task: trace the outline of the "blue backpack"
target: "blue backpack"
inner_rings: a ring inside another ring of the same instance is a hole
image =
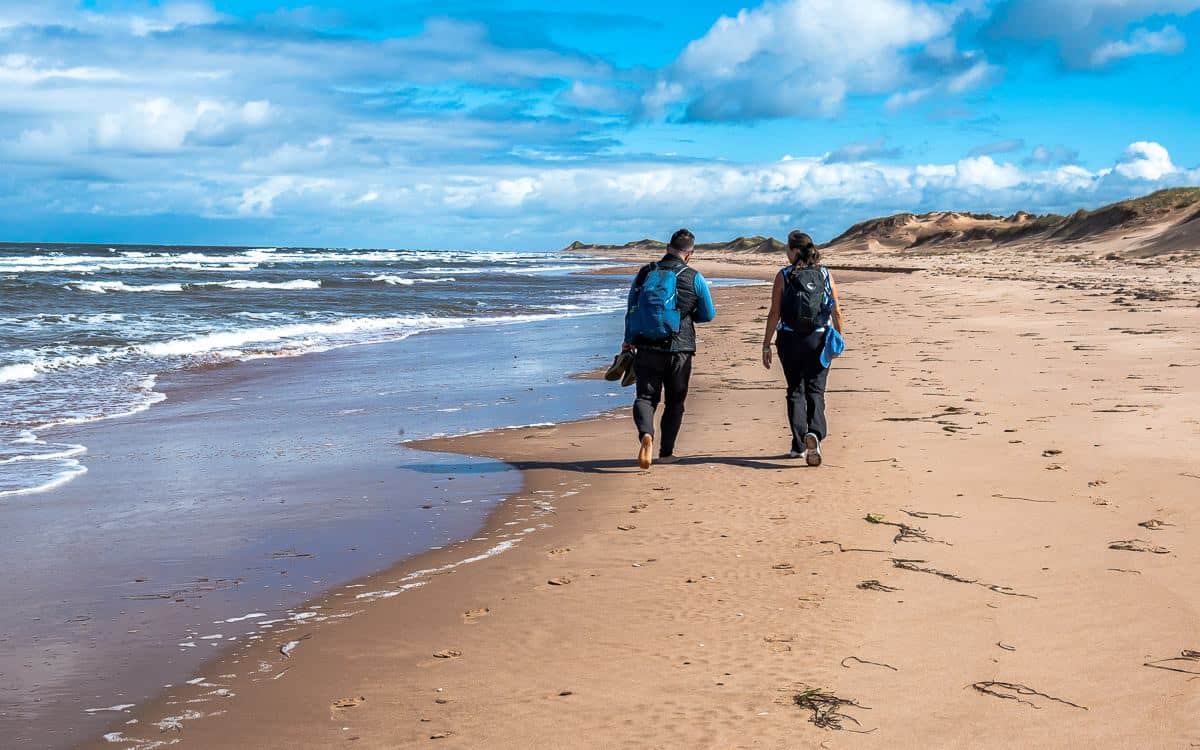
[[[660,268],[656,262],[651,268],[637,291],[634,303],[629,312],[629,328],[634,337],[654,341],[660,341],[679,333],[681,325],[681,315],[677,305],[677,278],[687,267],[676,270]]]

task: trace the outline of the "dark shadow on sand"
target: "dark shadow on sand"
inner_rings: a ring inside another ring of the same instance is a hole
[[[500,464],[471,465],[459,463],[404,465],[406,469],[431,474],[479,473],[501,471],[513,468],[521,471],[548,470],[588,474],[615,474],[640,472],[635,460],[630,458],[571,461],[529,460],[510,461]],[[707,465],[722,465],[761,470],[780,470],[805,467],[804,462],[782,456],[753,457],[709,456],[687,456],[661,468]]]

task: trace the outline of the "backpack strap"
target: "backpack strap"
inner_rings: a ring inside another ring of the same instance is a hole
[[[639,291],[644,287],[649,274],[658,269],[658,262],[654,262],[644,267],[643,268],[644,273],[639,272],[639,276],[641,279],[641,283],[636,287]]]

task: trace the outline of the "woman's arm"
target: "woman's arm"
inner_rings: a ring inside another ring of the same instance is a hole
[[[783,289],[783,274],[781,273],[776,276],[773,289],[771,306],[767,317],[763,341],[762,360],[765,368],[770,369],[772,364],[771,344],[776,332],[781,313],[780,308]]]
[[[837,331],[844,335],[845,331],[843,325],[843,319],[836,284],[831,274],[830,277],[830,284],[834,305],[832,313],[832,318],[833,324]]]

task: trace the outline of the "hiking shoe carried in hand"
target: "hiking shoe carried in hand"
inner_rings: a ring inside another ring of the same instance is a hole
[[[615,356],[612,365],[605,371],[604,378],[607,381],[615,381],[622,380],[633,368],[633,363],[634,355],[628,351],[624,351],[619,353]]]
[[[805,454],[805,458],[808,466],[815,467],[820,466],[822,462],[822,458],[820,448],[820,441],[814,433],[809,433],[804,436]]]
[[[646,470],[650,468],[652,464],[653,440],[653,436],[649,435],[644,435],[641,439],[641,446],[638,456],[638,464],[641,469]]]
[[[672,464],[676,463],[680,460],[678,456],[672,454],[670,455],[660,455],[658,459],[658,463],[663,464]]]
[[[625,372],[620,381],[621,387],[628,387],[636,383],[636,373],[635,368],[632,362],[632,355],[631,358],[631,362]]]

